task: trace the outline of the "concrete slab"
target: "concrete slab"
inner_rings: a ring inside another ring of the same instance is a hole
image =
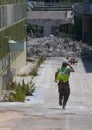
[[[51,20],[53,19],[56,20],[57,19],[61,20],[66,19],[66,12],[68,11],[29,11],[27,14],[27,19],[39,19],[37,20],[42,19],[46,19],[44,20],[48,19],[52,19]]]

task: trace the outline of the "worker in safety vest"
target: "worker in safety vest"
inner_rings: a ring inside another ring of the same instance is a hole
[[[62,109],[65,109],[66,104],[70,94],[69,79],[71,71],[72,72],[74,72],[74,70],[70,65],[68,62],[64,61],[62,64],[61,68],[58,68],[56,73],[55,74],[55,80],[53,81],[58,82],[58,86],[59,98],[59,105],[62,106]]]

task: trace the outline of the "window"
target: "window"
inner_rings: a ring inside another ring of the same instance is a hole
[[[1,6],[0,9],[0,28],[6,27],[7,23],[7,10],[6,6]]]
[[[1,28],[1,7],[0,9],[0,30]]]
[[[16,4],[4,5],[0,6],[0,29],[11,25],[16,22],[24,18],[26,18],[26,6],[23,2],[22,4]]]

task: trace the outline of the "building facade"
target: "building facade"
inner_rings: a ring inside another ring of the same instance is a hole
[[[2,94],[2,90],[6,90],[7,89],[7,85],[11,80],[17,73],[24,64],[25,66],[26,60],[26,29],[25,25],[26,21],[26,0],[0,0],[0,95]]]
[[[91,44],[92,40],[92,0],[82,0],[84,1],[80,4],[75,4],[73,9],[76,17],[80,17],[82,20],[82,40],[86,42],[90,42]]]

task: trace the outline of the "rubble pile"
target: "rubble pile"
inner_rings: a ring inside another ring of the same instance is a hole
[[[47,57],[66,57],[64,56],[70,57],[74,56],[76,57],[80,57],[81,55],[84,56],[89,56],[91,55],[92,57],[92,46],[90,47],[88,47],[85,43],[84,45],[81,41],[79,42],[75,41],[69,38],[60,38],[52,36],[48,37],[38,38],[31,39],[33,38],[28,38],[27,47],[27,56],[30,57],[34,57],[43,55]]]

